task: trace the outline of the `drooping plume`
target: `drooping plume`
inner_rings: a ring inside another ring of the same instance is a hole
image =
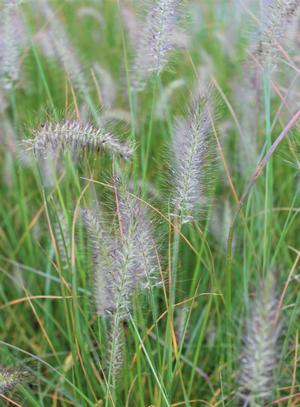
[[[176,33],[177,23],[180,16],[180,8],[181,0],[155,0],[150,10],[149,10],[143,30],[140,35],[135,58],[132,77],[133,85],[136,90],[143,90],[148,78],[154,74],[158,74],[163,70],[169,59],[170,53],[174,48],[174,43],[172,39]]]
[[[239,379],[239,390],[238,395],[244,402],[244,406],[252,406],[265,405],[266,402],[271,400],[274,389],[275,372],[279,350],[278,349],[278,341],[280,334],[281,322],[275,320],[276,316],[277,303],[274,288],[274,281],[268,278],[261,286],[258,296],[252,304],[250,316],[246,324],[246,331],[244,339],[244,346],[242,352],[241,365]]]
[[[120,143],[118,139],[109,132],[102,128],[97,128],[89,124],[85,125],[78,121],[63,121],[65,122],[52,123],[50,122],[45,124],[38,129],[33,130],[33,138],[28,140],[24,140],[25,145],[27,145],[29,151],[33,151],[34,155],[38,158],[45,158],[50,154],[68,151],[74,154],[80,153],[84,151],[93,152],[97,152],[103,150],[119,155],[126,159],[127,159],[133,154],[133,149],[128,145]]]
[[[187,119],[178,120],[172,144],[173,161],[172,170],[174,181],[174,186],[173,201],[175,214],[180,216],[183,223],[191,221],[196,217],[207,207],[214,166],[214,161],[216,154],[215,137],[212,133],[213,107],[210,93],[208,93],[197,100]]]

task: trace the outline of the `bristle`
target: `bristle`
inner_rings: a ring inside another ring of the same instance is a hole
[[[181,0],[155,0],[153,5],[149,12],[142,32],[141,33],[137,48],[132,77],[133,85],[136,90],[143,90],[148,79],[151,75],[160,73],[164,68],[168,61],[170,53],[174,49],[174,44],[172,41],[176,28],[180,12],[180,8]]]
[[[214,136],[211,129],[212,105],[210,96],[208,94],[198,99],[188,118],[177,122],[172,148],[174,164],[172,171],[174,175],[175,191],[173,201],[175,213],[181,217],[183,223],[193,220],[196,217],[207,207],[209,195],[209,187],[211,183],[212,171],[214,166],[215,148]]]
[[[245,402],[244,406],[257,406],[263,404],[271,399],[274,388],[274,378],[278,355],[278,342],[281,324],[275,320],[277,303],[274,291],[274,281],[268,280],[262,284],[258,296],[252,305],[251,314],[247,321],[244,342],[239,379],[239,389],[238,396]]]
[[[28,151],[32,150],[37,158],[45,158],[50,152],[63,152],[68,151],[75,154],[79,153],[83,151],[96,152],[100,150],[105,150],[113,154],[117,154],[126,159],[132,155],[133,149],[129,146],[121,143],[109,132],[101,128],[97,128],[89,124],[84,125],[77,121],[67,121],[59,123],[47,123],[40,128],[33,131],[34,138],[23,142],[28,146]]]

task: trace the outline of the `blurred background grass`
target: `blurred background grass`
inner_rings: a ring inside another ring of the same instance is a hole
[[[283,129],[299,104],[299,42],[290,34],[287,50],[290,59],[279,60],[277,72],[264,74],[249,50],[261,18],[259,3],[252,1],[185,1],[187,12],[177,37],[182,46],[173,53],[167,70],[150,82],[135,101],[129,82],[135,46],[128,31],[129,13],[143,19],[143,11],[135,3],[111,0],[91,1],[53,1],[51,5],[73,48],[74,56],[88,85],[82,92],[54,54],[49,56],[37,38],[50,26],[39,10],[39,2],[21,2],[17,7],[18,19],[15,28],[19,31],[20,79],[12,89],[2,92],[0,160],[1,195],[0,252],[0,365],[26,366],[34,375],[34,382],[10,397],[21,406],[95,406],[236,405],[237,376],[245,319],[249,309],[249,303],[267,270],[276,276],[276,287],[279,297],[287,284],[282,307],[284,330],[280,351],[275,395],[277,399],[299,392],[298,352],[299,303],[300,299],[298,271],[299,251],[299,127],[294,128],[285,142],[280,146],[250,193],[236,224],[231,267],[226,269],[226,238],[239,201],[261,157]],[[153,289],[151,301],[145,296],[136,298],[132,318],[125,327],[124,367],[113,397],[107,392],[105,365],[108,344],[105,338],[105,321],[97,317],[91,296],[91,269],[86,238],[79,223],[75,224],[77,206],[91,206],[96,198],[106,201],[113,161],[107,154],[85,157],[76,164],[67,158],[63,162],[60,179],[53,185],[42,185],[38,166],[20,159],[19,142],[31,135],[31,129],[58,118],[77,118],[101,124],[109,116],[108,126],[124,140],[134,140],[137,146],[134,159],[130,162],[117,161],[117,167],[136,184],[141,184],[143,197],[152,207],[162,261],[163,287]],[[186,114],[193,94],[209,82],[213,83],[218,102],[216,126],[219,145],[217,175],[213,183],[213,201],[202,221],[183,226],[177,263],[172,264],[172,226],[168,220],[169,197],[167,152],[176,116]],[[67,219],[67,234],[70,240],[77,234],[73,257],[66,265],[53,244],[60,236],[54,226],[61,211]],[[174,318],[170,316],[168,294],[172,265],[176,268],[177,279]],[[163,111],[159,103],[173,85]],[[111,83],[99,73],[98,66],[106,71]],[[298,405],[292,397],[281,405]],[[251,136],[243,144],[242,131]],[[177,334],[177,350],[173,335],[175,330]],[[253,82],[251,72],[255,72],[257,82]]]

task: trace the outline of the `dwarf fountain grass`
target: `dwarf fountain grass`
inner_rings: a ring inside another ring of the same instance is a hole
[[[120,181],[114,179],[117,219],[117,223],[113,229],[118,229],[118,235],[114,236],[110,234],[105,216],[95,210],[82,209],[81,213],[87,232],[87,238],[91,245],[93,257],[94,297],[98,315],[103,317],[108,318],[110,343],[109,366],[109,374],[113,384],[122,365],[122,327],[123,321],[128,319],[132,305],[133,293],[140,289],[151,289],[157,284],[159,269],[154,238],[151,230],[152,226],[148,220],[145,210],[141,208],[141,204],[136,198],[132,196]]]
[[[267,278],[261,285],[260,290],[256,298],[252,304],[251,313],[246,323],[246,329],[242,354],[239,378],[239,388],[238,395],[244,402],[243,406],[260,406],[271,399],[275,386],[275,375],[278,357],[279,353],[278,342],[280,335],[281,324],[276,317],[277,303],[273,278]]]
[[[128,145],[120,143],[114,135],[104,129],[88,124],[83,124],[77,120],[69,121],[67,120],[62,122],[48,122],[39,128],[32,131],[34,138],[22,141],[27,147],[28,152],[33,151],[34,155],[39,159],[47,157],[50,153],[58,153],[68,151],[74,154],[80,153],[84,151],[93,152],[97,152],[103,150],[119,155],[127,159],[133,154],[133,148]]]

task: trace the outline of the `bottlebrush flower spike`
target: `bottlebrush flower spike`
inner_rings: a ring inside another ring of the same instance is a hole
[[[191,221],[208,205],[209,193],[213,172],[216,153],[215,137],[212,133],[212,127],[211,122],[213,114],[213,109],[210,91],[197,100],[188,118],[184,120],[178,120],[172,145],[173,158],[174,162],[172,169],[175,188],[172,200],[175,208],[175,214],[180,216],[182,223]]]
[[[136,55],[133,70],[133,85],[136,90],[143,90],[147,80],[152,74],[159,74],[168,62],[170,52],[173,50],[174,46],[172,39],[176,31],[177,24],[180,14],[180,10],[181,0],[155,0],[153,5],[149,12],[137,46]]]
[[[274,373],[277,365],[278,349],[278,341],[280,334],[281,323],[275,320],[276,316],[277,301],[274,292],[274,281],[270,279],[263,283],[258,296],[252,305],[251,313],[246,325],[246,333],[244,338],[244,342],[239,381],[239,390],[238,395],[244,402],[243,406],[254,406],[263,405],[271,399],[274,388]]]
[[[26,382],[30,379],[31,375],[26,369],[18,368],[8,368],[0,366],[0,394],[4,395],[8,393],[14,389],[18,384],[21,384]]]
[[[34,155],[38,158],[46,158],[48,154],[69,151],[72,153],[79,153],[83,151],[96,152],[101,150],[105,150],[113,154],[119,155],[126,159],[127,159],[133,154],[133,148],[125,144],[121,144],[114,135],[102,128],[97,128],[89,124],[85,125],[78,121],[66,121],[59,123],[47,123],[38,129],[33,130],[34,139],[24,140],[25,145],[27,145],[29,151],[33,151]]]
[[[13,85],[19,78],[19,70],[20,66],[19,61],[19,57],[18,44],[16,39],[14,23],[14,13],[16,5],[12,2],[8,1],[5,1],[2,8],[1,13],[0,45],[0,87],[6,90],[11,89]]]

